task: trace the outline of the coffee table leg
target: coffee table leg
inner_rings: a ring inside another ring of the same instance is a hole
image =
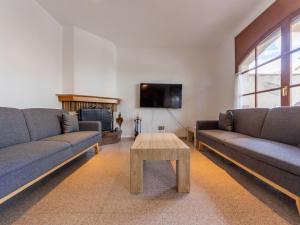
[[[140,159],[138,155],[133,152],[131,152],[130,165],[130,183],[131,193],[138,193],[143,192],[143,160]]]
[[[190,155],[188,151],[183,151],[179,153],[179,160],[176,161],[176,168],[177,184],[178,192],[187,193],[191,192],[190,191]]]

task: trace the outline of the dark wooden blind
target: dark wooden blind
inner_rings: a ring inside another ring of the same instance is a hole
[[[247,27],[235,38],[235,64],[236,72],[238,72],[238,66],[245,58],[255,47],[256,45],[266,37],[275,29],[280,26],[281,23],[288,17],[292,16],[296,11],[300,10],[300,0],[277,0],[265,11],[257,18]]]

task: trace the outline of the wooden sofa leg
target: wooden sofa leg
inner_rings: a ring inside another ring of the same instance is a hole
[[[100,150],[99,143],[97,143],[94,148],[96,154],[98,154]]]
[[[198,145],[198,147],[199,151],[203,151],[204,150],[204,146],[199,140]]]
[[[296,203],[299,215],[300,213],[300,197],[299,197],[297,198],[296,199]]]

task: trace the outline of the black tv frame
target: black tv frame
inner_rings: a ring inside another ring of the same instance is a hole
[[[182,84],[177,84],[157,83],[140,83],[140,107],[143,108],[163,108],[174,109],[178,109],[182,108]],[[159,90],[159,88],[163,90],[164,89],[168,89],[173,88],[171,87],[178,88],[180,89],[180,93],[178,94],[179,100],[178,104],[172,104],[171,100],[170,92],[171,91],[167,92],[167,96],[162,97],[158,100],[163,102],[164,103],[158,104],[156,101],[156,104],[152,102],[152,104],[148,102],[149,103],[146,103],[145,96],[141,96],[143,95],[143,88],[145,85],[153,88],[157,87]]]

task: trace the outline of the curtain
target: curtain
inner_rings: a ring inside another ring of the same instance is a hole
[[[237,110],[238,109],[242,108],[243,104],[242,91],[242,84],[241,79],[242,79],[240,75],[235,75],[235,85],[234,102],[234,106]]]

